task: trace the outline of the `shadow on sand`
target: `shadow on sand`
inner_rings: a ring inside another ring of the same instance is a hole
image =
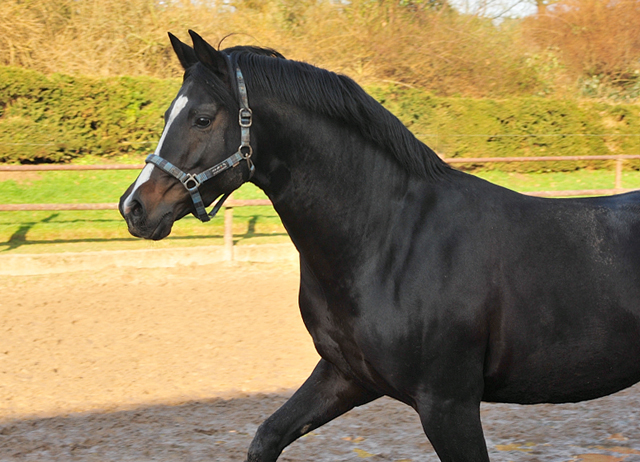
[[[3,422],[0,426],[0,460],[4,462],[23,461],[216,461],[243,461],[250,442],[259,424],[288,398],[289,393],[238,396],[230,399],[217,398],[174,405],[156,405],[121,411],[81,413],[47,418],[28,418]],[[577,404],[523,406],[499,404],[483,405],[482,412],[485,431],[492,461],[545,461],[640,462],[640,385],[606,398]],[[278,461],[358,461],[364,459],[371,461],[438,461],[422,432],[417,415],[407,406],[385,398],[355,410],[304,437],[287,449]]]

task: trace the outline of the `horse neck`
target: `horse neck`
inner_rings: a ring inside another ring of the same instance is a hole
[[[336,268],[342,260],[354,261],[365,251],[364,247],[380,239],[389,228],[394,216],[394,205],[399,203],[413,183],[424,180],[415,179],[381,148],[364,138],[356,129],[288,107],[284,110],[274,109],[254,112],[258,128],[258,145],[255,182],[270,197],[292,240],[302,255]]]

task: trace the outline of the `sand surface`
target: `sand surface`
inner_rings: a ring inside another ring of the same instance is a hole
[[[105,270],[34,276],[4,276],[0,283],[0,461],[242,461],[255,430],[306,378],[319,360],[297,310],[298,269],[295,263],[252,264],[234,263],[203,266],[154,269],[109,268]],[[640,462],[640,390],[638,386],[612,396],[591,402],[557,406],[483,405],[483,421],[492,461],[539,461]],[[387,398],[353,411],[296,442],[281,456],[281,461],[438,461],[412,410]]]

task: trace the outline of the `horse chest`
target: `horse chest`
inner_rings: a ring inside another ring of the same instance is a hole
[[[304,270],[301,275],[301,283],[299,304],[303,321],[313,340],[316,348],[321,357],[330,362],[346,373],[362,381],[375,382],[375,377],[365,356],[356,339],[356,332],[358,317],[356,302],[343,295],[338,296],[334,293],[330,292],[331,288],[323,285],[312,275],[304,275]]]
[[[304,296],[301,290],[300,308],[303,320],[307,329],[312,337],[317,350],[322,357],[337,365],[346,367],[347,363],[354,363],[355,356],[359,356],[359,352],[353,336],[353,324],[350,320],[350,316],[340,312],[341,307],[329,305],[326,300],[315,300],[311,304],[308,295]]]

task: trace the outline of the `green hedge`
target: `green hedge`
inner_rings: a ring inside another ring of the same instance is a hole
[[[64,162],[87,155],[104,156],[147,153],[154,148],[162,129],[162,115],[179,89],[180,80],[162,80],[143,77],[94,78],[57,75],[47,76],[20,68],[0,67],[0,162],[36,163],[41,162]],[[366,89],[395,114],[420,138],[445,157],[496,157],[519,156],[620,154],[640,154],[640,105],[615,105],[592,101],[561,100],[530,97],[499,100],[434,97],[428,93],[420,90],[390,86],[378,87],[370,86]],[[575,163],[533,163],[529,164],[501,164],[500,169],[529,171],[574,169]],[[581,166],[602,166],[601,162],[582,162]]]
[[[163,124],[162,115],[180,87],[180,80],[162,80],[143,77],[95,78],[58,75],[47,76],[20,68],[0,67],[0,162],[36,163],[43,162],[63,162],[86,155],[107,156],[148,152],[158,140]]]
[[[537,97],[521,97],[502,100],[434,97],[424,91],[389,87],[369,87],[368,91],[398,117],[422,140],[442,155],[449,158],[488,157],[640,154],[640,105],[622,104],[614,105],[596,101],[548,99]],[[560,171],[589,166],[600,167],[612,162],[552,162],[517,164],[483,164],[489,168],[498,165],[501,170],[536,171],[549,170]],[[634,161],[629,165],[640,165]]]

